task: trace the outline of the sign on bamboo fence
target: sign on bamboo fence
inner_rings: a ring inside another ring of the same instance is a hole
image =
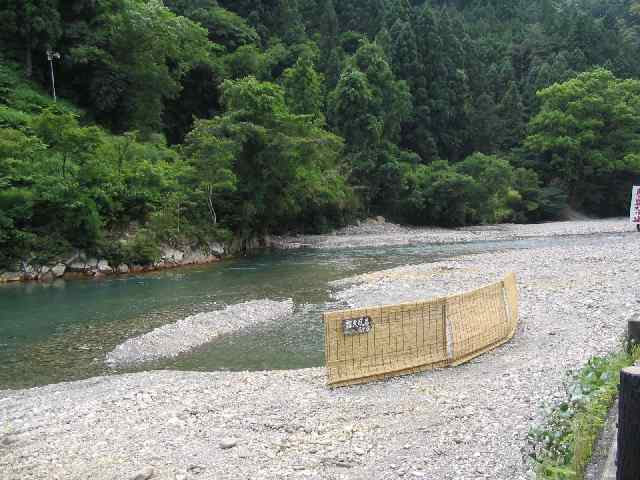
[[[518,294],[515,274],[509,274],[504,280],[467,293],[413,303],[324,313],[326,363],[329,386],[334,387],[367,382],[393,376],[414,373],[438,367],[455,366],[468,361],[508,341],[515,333],[518,321]]]

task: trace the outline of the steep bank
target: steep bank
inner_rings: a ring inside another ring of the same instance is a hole
[[[637,233],[596,237],[578,236],[573,243],[460,257],[433,264],[409,266],[346,279],[335,286],[334,296],[355,306],[400,301],[465,290],[514,270],[519,276],[521,300],[521,324],[514,341],[459,368],[431,372],[375,384],[330,391],[324,387],[324,372],[321,368],[296,371],[190,373],[166,371],[106,377],[27,390],[0,392],[0,415],[4,420],[4,436],[0,443],[0,468],[8,479],[91,478],[132,478],[146,466],[153,467],[154,479],[201,478],[205,479],[276,478],[348,479],[403,478],[526,480],[530,467],[523,458],[527,432],[540,416],[540,406],[562,396],[565,372],[580,366],[589,358],[613,350],[625,329],[627,316],[637,310],[638,281]],[[582,224],[576,223],[574,233],[582,231]],[[571,223],[562,226],[569,235]]]

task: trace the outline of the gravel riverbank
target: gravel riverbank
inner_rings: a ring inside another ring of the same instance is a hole
[[[372,221],[344,228],[328,235],[314,235],[287,237],[277,237],[272,239],[272,244],[284,249],[301,248],[316,248],[335,249],[355,247],[373,247],[407,245],[474,242],[479,241],[498,241],[545,237],[575,235],[586,235],[600,233],[621,233],[634,231],[635,227],[625,218],[555,222],[535,224],[506,224],[486,226],[479,226],[450,229],[427,227],[413,228],[390,223]]]
[[[464,366],[332,391],[324,388],[324,369],[243,373],[193,373],[162,371],[105,377],[26,390],[0,392],[0,471],[3,479],[246,479],[333,479],[526,480],[530,469],[523,457],[527,432],[539,418],[541,404],[560,398],[566,372],[583,364],[590,357],[616,349],[628,317],[639,309],[640,234],[628,233],[632,227],[622,219],[597,222],[571,222],[509,228],[509,235],[530,236],[618,232],[611,235],[577,237],[560,245],[473,255],[436,263],[403,267],[346,279],[333,285],[335,298],[355,306],[398,302],[474,288],[514,270],[519,276],[521,299],[521,323],[514,341]]]
[[[211,341],[221,335],[226,334],[264,322],[282,319],[293,312],[293,304],[292,300],[284,301],[273,301],[264,299],[232,305],[222,310],[200,313],[183,319],[177,322],[162,326],[140,336],[128,339],[106,355],[105,363],[111,367],[119,367],[132,365],[165,358],[171,358]]]

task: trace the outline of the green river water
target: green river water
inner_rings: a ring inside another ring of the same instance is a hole
[[[165,368],[192,370],[253,370],[303,368],[323,364],[323,332],[320,313],[328,308],[344,307],[331,302],[329,282],[357,274],[402,265],[434,261],[451,256],[503,249],[526,248],[542,243],[571,241],[567,239],[531,239],[499,242],[328,250],[306,250],[262,254],[251,257],[223,261],[209,266],[165,271],[142,275],[37,283],[0,285],[0,388],[22,388],[112,373],[103,363],[104,355],[124,340],[194,313],[213,310],[242,301],[265,298],[274,300],[292,298],[295,304],[294,316],[285,322],[273,322],[225,336],[175,359],[146,365],[137,370]]]

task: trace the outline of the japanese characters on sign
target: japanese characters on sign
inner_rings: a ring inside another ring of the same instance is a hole
[[[640,186],[634,186],[633,188],[632,195],[630,213],[630,222],[634,224],[640,224]]]
[[[343,331],[344,335],[352,335],[365,334],[370,332],[372,328],[373,324],[373,320],[368,316],[359,317],[359,318],[343,320],[342,324],[343,326]]]

